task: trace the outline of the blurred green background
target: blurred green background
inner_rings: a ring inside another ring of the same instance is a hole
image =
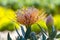
[[[60,31],[60,0],[0,0],[0,31],[6,30],[10,30],[10,31],[14,30],[15,25],[18,29],[19,27],[18,28],[19,25],[15,22],[13,22],[11,21],[15,21],[16,17],[15,18],[16,14],[15,13],[18,9],[30,7],[34,7],[38,9],[42,9],[46,11],[46,14],[49,14],[47,15],[52,14],[54,19],[54,24],[58,31],[59,29]],[[47,30],[46,23],[44,20],[41,20],[37,22],[45,29],[46,30]],[[40,31],[39,27],[35,24],[33,24],[32,27],[32,31],[36,31],[38,33]]]

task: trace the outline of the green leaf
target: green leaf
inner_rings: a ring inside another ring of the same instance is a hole
[[[56,37],[56,38],[60,38],[60,34],[59,33]]]
[[[15,28],[17,33],[20,37],[20,35],[16,27]]]
[[[46,37],[43,33],[42,36],[42,40],[46,40]]]
[[[21,36],[19,36],[15,39],[18,40],[27,40]]]
[[[44,29],[38,24],[37,24],[39,27],[42,33],[45,33],[47,35]]]
[[[31,40],[37,40],[37,38],[35,32],[31,32],[30,37],[31,35]]]
[[[17,29],[16,30],[16,26],[15,28],[18,35],[19,35],[16,40],[27,40],[21,36],[20,35]]]
[[[56,37],[56,32],[55,30],[52,34],[51,32],[50,38],[53,39]]]
[[[25,32],[23,27],[21,25],[21,29],[23,36],[25,36]]]
[[[16,40],[20,40],[20,36],[19,35],[16,39]]]
[[[12,40],[9,33],[8,32],[7,39],[8,40]]]
[[[46,37],[47,35],[44,29],[38,24],[37,24],[39,27],[41,31],[42,35],[42,40],[46,40]],[[45,35],[46,35],[46,36],[45,37]]]
[[[54,26],[52,26],[52,31],[49,37],[52,39],[54,39],[56,36],[57,32]]]

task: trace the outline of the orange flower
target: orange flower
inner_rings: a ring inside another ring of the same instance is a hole
[[[40,17],[40,13],[41,11],[35,8],[29,8],[22,10],[18,10],[16,14],[17,14],[17,21],[22,24],[26,25],[30,25],[34,23],[41,18],[44,14],[43,13]]]

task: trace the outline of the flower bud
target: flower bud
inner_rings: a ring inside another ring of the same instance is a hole
[[[50,15],[47,17],[46,24],[48,26],[52,26],[54,24],[52,15]]]

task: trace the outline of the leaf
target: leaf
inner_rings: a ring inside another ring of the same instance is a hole
[[[53,39],[56,37],[56,32],[55,30],[52,34],[51,32],[50,38]]]
[[[28,26],[27,30],[24,37],[26,38],[24,39],[26,39],[30,38],[31,28],[31,26]]]
[[[23,36],[25,36],[25,32],[23,27],[21,25],[21,29]]]
[[[56,37],[56,38],[60,38],[60,34],[59,33]]]
[[[46,37],[43,33],[42,36],[42,40],[46,40]]]
[[[44,35],[47,35],[44,29],[38,24],[37,24],[39,27],[41,31],[42,35],[42,40],[46,40],[46,36]]]
[[[20,37],[20,35],[16,27],[15,28],[17,33]]]
[[[53,39],[56,37],[57,32],[54,26],[52,26],[52,31],[50,35],[50,38]]]
[[[30,37],[31,35],[31,40],[37,40],[37,38],[35,32],[31,32]]]
[[[39,27],[42,33],[45,33],[47,35],[44,29],[38,24],[37,24]]]
[[[20,36],[19,35],[16,39],[16,40],[20,40]]]
[[[21,36],[20,39],[21,40],[27,40]]]
[[[26,39],[21,36],[20,35],[17,29],[16,30],[16,26],[15,28],[18,35],[19,35],[16,40],[24,40]]]
[[[19,36],[15,39],[18,40],[27,40],[21,36]]]
[[[7,40],[12,40],[8,31]]]

